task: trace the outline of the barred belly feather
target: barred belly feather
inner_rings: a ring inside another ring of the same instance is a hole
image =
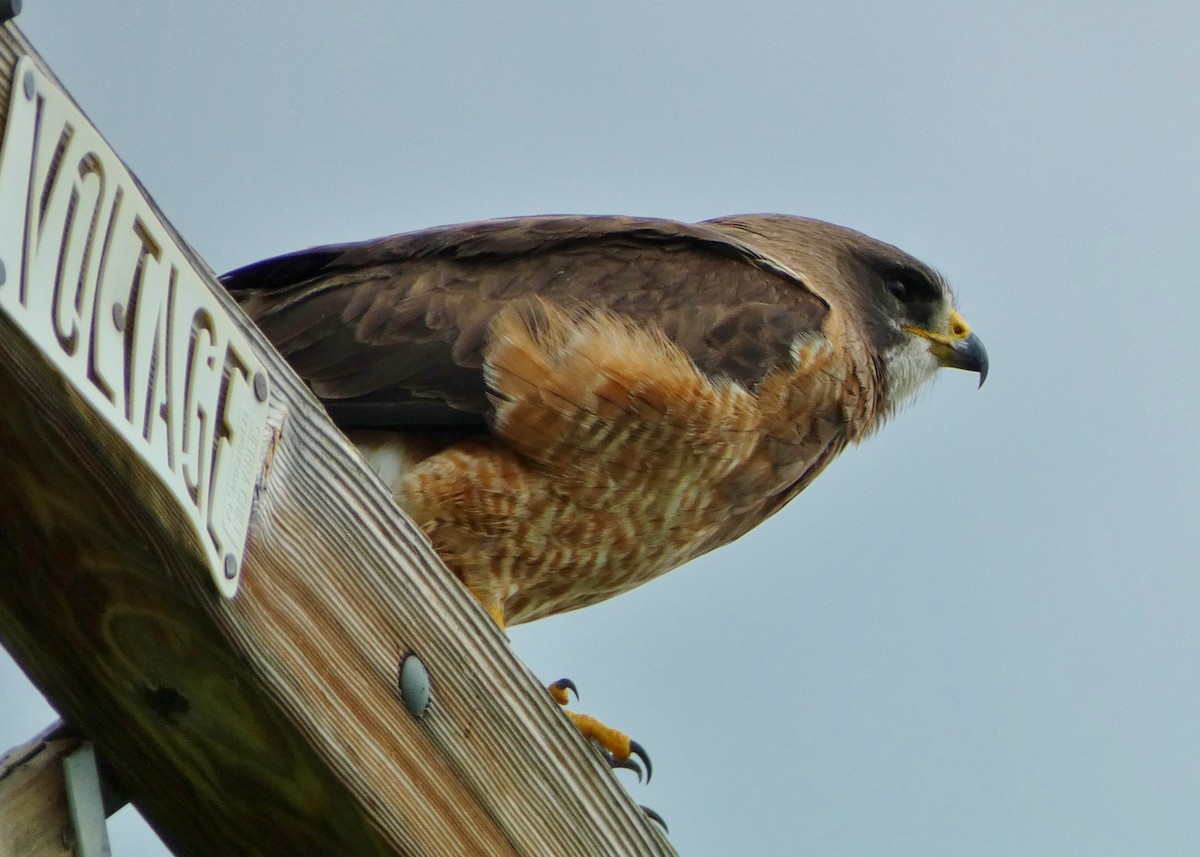
[[[511,624],[593,604],[643,583],[724,542],[743,517],[759,514],[763,504],[806,473],[841,429],[844,379],[830,373],[833,346],[820,339],[796,351],[797,362],[766,380],[761,398],[730,380],[705,376],[666,336],[609,313],[574,314],[537,301],[507,310],[496,319],[484,369],[494,410],[493,437],[462,440],[391,473],[396,499],[430,537],[437,552],[484,604],[497,604]],[[796,388],[818,408],[806,428],[790,424]]]

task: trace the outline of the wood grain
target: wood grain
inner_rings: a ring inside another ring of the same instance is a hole
[[[5,318],[0,321],[0,638],[59,711],[95,743],[132,799],[172,850],[181,855],[240,854],[585,855],[674,853],[512,652],[504,636],[444,567],[286,365],[222,292],[221,301],[248,332],[271,372],[273,452],[252,519],[241,592],[232,602],[218,596],[188,527],[167,491]],[[409,651],[418,654],[431,674],[433,703],[421,721],[407,714],[397,691],[398,663]],[[0,31],[0,97],[6,105],[13,61],[31,50],[12,23]]]

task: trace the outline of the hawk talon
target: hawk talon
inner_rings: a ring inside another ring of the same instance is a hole
[[[631,756],[636,755],[641,759],[645,767],[646,775],[646,783],[649,784],[652,774],[652,767],[649,755],[639,743],[631,739],[629,742]],[[631,757],[626,757],[626,762],[632,761]],[[641,782],[640,771],[639,772],[639,782]]]
[[[573,692],[577,701],[579,700],[579,693],[574,682],[568,678],[562,678],[550,684],[547,689],[554,700],[559,704],[564,706],[569,704],[569,692]]]
[[[669,829],[667,824],[660,814],[649,808],[643,805],[639,805],[639,807],[647,817],[658,824],[662,829],[664,833],[669,833]]]
[[[633,771],[637,776],[639,784],[643,779],[643,768],[632,756],[623,760],[618,760],[616,756],[607,750],[602,752],[611,769],[624,769]]]

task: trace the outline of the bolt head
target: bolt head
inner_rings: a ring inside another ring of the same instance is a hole
[[[255,374],[253,381],[253,388],[256,399],[260,402],[267,401],[269,390],[268,380],[266,374],[259,372]]]
[[[399,685],[402,699],[409,713],[415,718],[421,718],[427,711],[431,698],[431,690],[429,673],[420,659],[415,655],[410,653],[402,660],[399,679]]]

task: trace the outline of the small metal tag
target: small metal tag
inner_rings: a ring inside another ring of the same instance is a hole
[[[203,546],[214,582],[226,597],[236,594],[252,504],[263,461],[269,398],[265,372],[246,339],[172,237],[127,169],[78,108],[27,56],[16,65],[0,167],[0,309],[61,372],[67,381],[155,472],[179,503]]]

